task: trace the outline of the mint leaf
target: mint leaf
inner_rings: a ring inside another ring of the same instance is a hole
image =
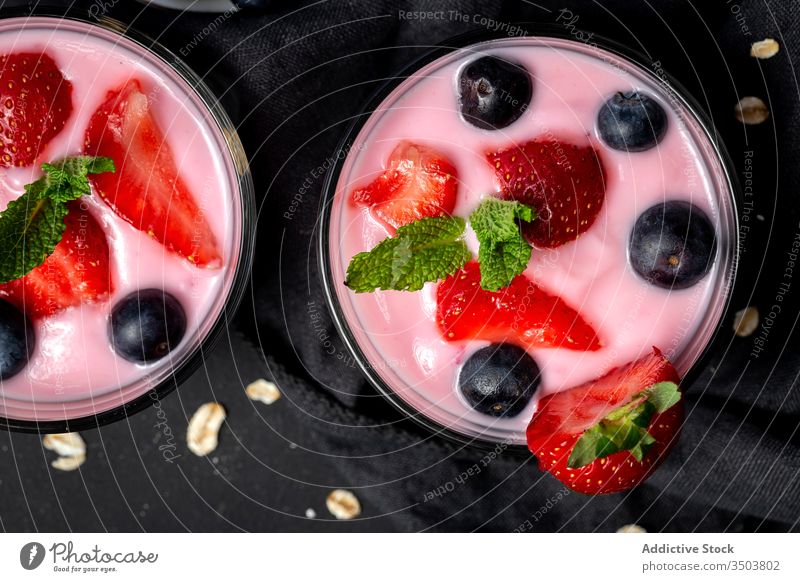
[[[519,240],[491,244],[480,242],[478,257],[480,267],[481,279],[480,283],[482,288],[488,291],[495,292],[509,285],[514,278],[522,273],[527,266],[531,256],[531,247],[521,236]]]
[[[67,214],[67,205],[44,197],[31,196],[27,193],[17,199],[11,201],[0,216],[0,283],[6,283],[22,277],[35,268],[41,265],[54,250],[61,238],[65,229],[64,219]]]
[[[43,164],[42,168],[46,173],[43,187],[48,189],[48,197],[54,200],[66,202],[91,193],[90,185],[87,174],[96,174],[116,171],[112,158],[103,157],[75,156],[52,164]],[[39,180],[30,186],[43,182]]]
[[[463,239],[465,221],[458,217],[432,217],[419,220],[399,228],[394,236],[384,240],[371,250],[354,255],[347,270],[345,285],[357,292],[370,292],[376,289],[414,291],[421,289],[426,282],[434,282],[451,275],[466,264],[471,255]]]
[[[567,465],[572,468],[580,468],[602,458],[621,451],[628,451],[640,463],[649,449],[656,441],[647,430],[654,416],[664,412],[676,404],[682,398],[678,385],[672,382],[662,382],[653,385],[635,396],[633,401],[610,412],[599,422],[585,431],[577,441],[570,455]]]
[[[531,247],[521,234],[518,221],[530,222],[537,217],[533,208],[515,201],[508,201],[495,198],[486,198],[470,216],[470,222],[480,244],[478,260],[480,264],[481,280],[481,288],[494,292],[506,286],[526,268],[531,256]]]
[[[491,197],[483,200],[470,217],[470,222],[478,237],[491,242],[510,241],[520,236],[517,220],[529,222],[535,218],[535,210],[531,207],[516,201],[509,201]]]
[[[87,174],[114,171],[113,161],[109,158],[97,158],[78,156],[42,166],[44,174],[39,180],[25,186],[25,193],[15,200],[11,201],[0,214],[0,284],[20,278],[42,264],[53,251],[62,238],[65,227],[64,220],[68,212],[67,203],[91,192]]]

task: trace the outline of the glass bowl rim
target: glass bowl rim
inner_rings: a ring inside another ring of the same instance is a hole
[[[382,83],[365,102],[345,132],[333,157],[336,161],[328,171],[323,187],[317,250],[319,266],[326,300],[335,328],[366,379],[385,399],[405,416],[432,433],[457,444],[484,450],[495,449],[500,442],[478,436],[470,436],[446,426],[416,410],[392,389],[370,364],[350,329],[342,310],[334,287],[330,256],[330,219],[340,173],[351,144],[355,143],[360,130],[381,103],[414,72],[451,52],[488,42],[509,38],[543,37],[570,41],[579,44],[590,44],[577,40],[557,25],[526,22],[515,23],[526,35],[510,35],[483,30],[475,30],[452,37],[436,45],[401,68],[390,78]],[[591,34],[592,44],[630,62],[660,86],[666,82],[680,105],[691,115],[712,147],[712,154],[718,160],[728,191],[732,222],[730,236],[730,264],[725,266],[723,295],[717,323],[707,342],[682,380],[682,384],[690,385],[702,369],[717,342],[721,323],[730,311],[739,257],[739,223],[738,208],[741,202],[741,192],[731,159],[710,117],[690,93],[666,71],[659,71],[660,77],[646,65],[647,60],[641,53],[601,35]],[[510,443],[505,447],[508,452],[529,455],[524,444]]]
[[[405,416],[429,431],[452,442],[481,450],[495,449],[501,441],[468,435],[446,426],[416,410],[400,396],[380,377],[359,346],[342,311],[334,286],[329,253],[330,221],[339,176],[351,144],[355,143],[360,130],[380,104],[415,71],[454,51],[497,40],[519,38],[550,38],[570,41],[577,44],[595,46],[631,63],[658,86],[667,84],[671,93],[696,122],[712,149],[712,155],[718,160],[729,195],[731,226],[729,234],[730,264],[719,266],[723,269],[722,304],[715,328],[682,380],[682,384],[690,385],[702,369],[718,340],[721,323],[730,312],[739,256],[739,213],[741,191],[730,156],[710,117],[688,90],[663,69],[657,74],[645,64],[649,61],[641,53],[621,43],[593,33],[590,43],[579,41],[558,25],[528,22],[512,23],[525,35],[511,35],[485,30],[475,30],[452,37],[436,45],[404,66],[380,85],[366,101],[348,127],[333,157],[336,161],[329,170],[323,186],[317,250],[320,272],[327,305],[336,330],[366,379],[385,399]],[[504,449],[515,454],[527,454],[527,446],[511,442]]]

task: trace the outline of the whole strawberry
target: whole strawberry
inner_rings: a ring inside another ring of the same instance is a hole
[[[33,164],[51,140],[64,128],[72,110],[72,84],[66,80],[52,58],[45,53],[26,53],[0,55],[0,167],[23,167]]]
[[[535,208],[538,219],[522,226],[524,233],[529,242],[541,248],[553,248],[575,240],[593,224],[601,209],[605,198],[605,172],[599,155],[591,145],[582,146],[556,140],[547,139],[530,141],[521,145],[488,154],[487,159],[494,168],[504,198],[518,201]]]
[[[654,348],[652,353],[637,361],[613,370],[604,376],[580,386],[542,398],[527,430],[528,446],[537,458],[541,469],[548,472],[573,490],[589,495],[621,492],[630,489],[645,480],[662,460],[675,440],[683,418],[683,404],[677,383],[679,379],[676,371],[658,349]]]

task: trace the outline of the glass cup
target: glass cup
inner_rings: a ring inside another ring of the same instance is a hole
[[[399,337],[382,329],[402,329],[397,320],[408,322],[407,329],[413,329],[418,319],[434,317],[435,293],[428,283],[417,302],[392,299],[396,313],[386,304],[371,311],[367,318],[363,300],[342,284],[354,246],[347,241],[358,236],[363,225],[347,207],[352,190],[368,183],[377,176],[375,166],[358,166],[374,147],[385,161],[392,129],[408,140],[405,124],[392,117],[392,111],[427,108],[422,99],[408,97],[428,79],[440,77],[453,79],[439,85],[440,94],[449,91],[453,94],[452,105],[437,97],[431,108],[436,108],[436,116],[458,116],[456,72],[464,61],[489,52],[513,55],[515,50],[545,49],[567,58],[590,58],[616,69],[671,110],[681,122],[682,135],[693,148],[695,164],[704,169],[712,199],[711,220],[718,234],[714,266],[706,276],[708,282],[704,308],[696,311],[688,325],[692,332],[664,350],[687,384],[712,341],[727,310],[738,257],[738,219],[736,209],[737,189],[728,157],[710,122],[687,92],[660,69],[647,66],[644,59],[622,46],[592,37],[592,44],[577,41],[553,28],[539,27],[535,36],[493,38],[485,33],[470,34],[448,41],[408,67],[376,93],[350,127],[334,159],[338,160],[328,174],[320,226],[319,253],[321,270],[330,310],[337,330],[369,382],[395,406],[434,433],[473,445],[524,450],[526,425],[535,406],[535,402],[514,421],[474,413],[457,393],[457,362],[452,362],[450,378],[441,379],[445,389],[431,392],[420,374],[409,373],[409,366],[418,366],[423,339],[399,339],[412,347],[404,351],[388,347]],[[465,130],[460,128],[451,135],[440,136],[448,151],[471,147],[465,141],[484,143],[498,133],[469,127],[472,136],[464,140]],[[396,323],[382,327],[369,320],[382,311]],[[365,251],[382,239],[370,234],[371,245],[356,250]],[[597,110],[609,95],[597,97]],[[430,114],[422,124],[437,122]],[[432,349],[448,350],[445,342]],[[536,83],[547,84],[549,79],[535,79]],[[430,139],[432,132],[421,131]],[[372,168],[368,176],[364,167]]]
[[[199,150],[213,162],[213,170],[208,170],[212,187],[222,190],[224,198],[212,203],[225,208],[225,224],[221,226],[221,245],[225,261],[209,293],[203,296],[203,308],[190,317],[186,333],[179,345],[161,360],[143,366],[119,360],[119,375],[123,381],[76,391],[75,387],[26,390],[16,377],[0,381],[0,426],[13,430],[49,432],[77,431],[119,420],[154,403],[177,387],[203,363],[204,356],[234,313],[242,297],[252,265],[255,230],[255,208],[253,186],[247,159],[232,122],[204,81],[176,56],[156,42],[109,18],[43,16],[0,18],[0,35],[36,35],[37,45],[49,52],[68,50],[70,55],[84,53],[88,60],[106,51],[155,82],[150,97],[155,103],[160,97],[179,109],[180,115],[192,120]],[[98,57],[99,74],[94,79],[89,96],[96,90],[101,96],[114,87],[104,82],[119,74],[119,70]],[[85,364],[86,377],[91,385],[92,369],[113,357],[110,345],[96,359],[88,355]],[[167,270],[165,264],[134,264],[137,270]],[[93,109],[97,105],[73,102],[73,116],[86,107]],[[70,358],[68,351],[53,357],[52,364],[58,366],[60,357]],[[184,300],[192,307],[193,291],[187,291]],[[176,152],[177,165],[183,174],[181,152]],[[114,241],[109,238],[109,247],[112,257],[115,251]],[[121,298],[115,290],[110,302]],[[23,376],[22,382],[28,382],[24,369],[18,376]],[[82,66],[77,61],[69,66]],[[198,202],[203,213],[203,202]]]

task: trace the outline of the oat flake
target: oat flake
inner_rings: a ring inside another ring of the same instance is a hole
[[[60,456],[65,457],[81,455],[85,456],[86,450],[86,445],[79,433],[60,433],[58,434],[47,434],[42,438],[43,446],[47,449],[55,452]]]
[[[331,492],[326,499],[327,510],[339,520],[347,520],[357,517],[361,512],[361,507],[359,501],[352,492],[346,490],[338,489]]]
[[[767,59],[776,55],[780,51],[780,46],[778,42],[771,38],[766,38],[766,39],[753,43],[751,46],[750,56],[761,59]]]
[[[85,454],[76,454],[78,455],[62,456],[51,462],[51,466],[57,470],[66,471],[72,471],[76,470],[85,462],[86,458]]]
[[[198,456],[204,456],[214,451],[217,447],[219,430],[226,417],[225,409],[220,404],[213,402],[208,402],[199,407],[190,420],[187,431],[187,444],[190,451]]]
[[[277,386],[273,383],[263,379],[259,379],[247,386],[246,391],[247,396],[252,400],[262,402],[265,404],[270,405],[277,401],[282,396]]]
[[[642,527],[636,524],[627,524],[618,529],[616,533],[647,533],[647,531]]]
[[[759,312],[757,308],[752,306],[750,306],[737,312],[734,319],[733,328],[737,336],[742,337],[750,336],[758,327],[759,323]]]
[[[762,123],[768,119],[770,114],[768,109],[764,102],[758,97],[749,96],[741,99],[735,107],[734,112],[737,119],[741,122],[748,125],[756,125]]]

